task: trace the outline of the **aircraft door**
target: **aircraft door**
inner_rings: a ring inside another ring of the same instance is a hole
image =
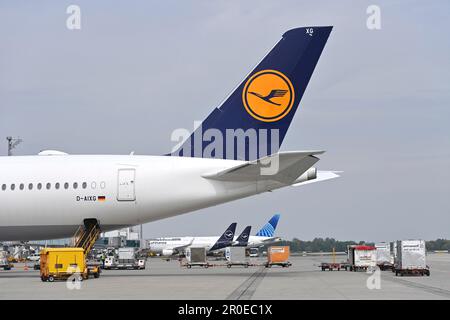
[[[117,201],[136,201],[135,190],[135,169],[118,169],[118,186]]]

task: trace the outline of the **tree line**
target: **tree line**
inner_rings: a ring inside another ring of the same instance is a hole
[[[291,240],[284,240],[276,245],[290,246],[291,252],[331,252],[334,248],[336,252],[340,252],[347,251],[347,245],[374,245],[373,242],[358,241],[360,242],[350,241],[342,241],[326,237],[328,238],[315,238],[311,240],[306,241],[295,238]],[[428,251],[443,250],[450,250],[450,240],[444,239],[436,239],[438,240],[426,241],[426,247]]]
[[[426,247],[428,251],[443,250],[450,250],[450,240],[444,239],[436,239],[438,240],[426,241]]]

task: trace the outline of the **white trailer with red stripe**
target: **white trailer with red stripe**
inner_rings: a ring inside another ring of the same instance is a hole
[[[372,246],[362,245],[349,245],[348,248],[348,255],[349,271],[355,271],[366,270],[371,268],[375,268],[377,264],[376,255],[376,247]]]

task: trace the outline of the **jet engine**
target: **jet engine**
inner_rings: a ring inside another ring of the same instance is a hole
[[[317,178],[317,169],[313,167],[311,168],[308,169],[308,170],[295,180],[294,184],[300,183],[315,179]]]

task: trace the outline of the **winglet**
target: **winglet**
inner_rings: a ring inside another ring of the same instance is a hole
[[[292,151],[282,152],[253,161],[249,161],[227,169],[216,172],[209,172],[202,175],[203,178],[215,180],[230,181],[249,181],[270,179],[273,180],[281,179],[287,184],[291,184],[318,160],[315,155],[323,154],[326,151],[311,150],[313,151]],[[268,167],[268,164],[278,164],[277,168],[278,170],[272,174],[263,175],[264,169]],[[285,181],[287,176],[290,178]]]

